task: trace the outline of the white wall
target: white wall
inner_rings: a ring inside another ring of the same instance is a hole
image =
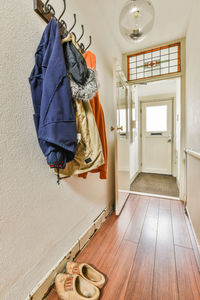
[[[190,23],[188,27],[186,38],[186,147],[191,148],[197,152],[200,152],[200,55],[199,57],[200,49],[200,39],[198,38],[199,34],[200,22],[199,14],[200,8],[200,2],[196,0],[194,2]],[[200,183],[199,163],[196,159],[188,158],[187,191],[187,202],[188,208],[193,225],[198,238],[200,244],[200,204],[199,206],[200,201],[199,197],[200,193],[200,188],[199,181]]]
[[[197,151],[200,151],[200,99],[199,101],[200,95],[200,55],[199,57],[200,49],[200,41],[198,37],[199,28],[200,24],[199,13],[200,3],[196,0],[191,18],[191,21],[189,25],[186,37],[186,98],[186,139],[187,147],[191,147]]]
[[[33,10],[33,1],[22,0],[18,1],[12,1],[2,0],[0,8],[1,21],[0,60],[1,77],[0,82],[1,115],[0,120],[0,170],[1,174],[0,195],[0,266],[1,273],[0,280],[0,300],[24,299],[32,289],[58,260],[62,257],[83,232],[108,204],[113,201],[114,193],[113,148],[113,134],[108,130],[113,123],[112,66],[112,59],[114,55],[120,57],[120,51],[115,45],[103,19],[99,14],[99,4],[97,0],[85,0],[67,1],[67,13],[65,17],[70,26],[73,20],[72,15],[76,11],[78,21],[75,31],[79,37],[80,32],[79,28],[81,24],[85,24],[85,44],[89,41],[88,35],[92,33],[93,41],[91,49],[97,56],[97,68],[101,84],[100,95],[105,114],[109,149],[108,181],[99,181],[98,175],[90,174],[87,180],[72,178],[62,182],[60,187],[57,186],[54,174],[49,170],[44,157],[38,145],[32,116],[33,110],[28,78],[34,63],[34,53],[46,25]],[[62,11],[62,1],[49,1],[54,4],[58,13]]]

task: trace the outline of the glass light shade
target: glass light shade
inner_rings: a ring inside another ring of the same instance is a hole
[[[120,30],[120,31],[124,38],[130,41],[134,42],[138,42],[142,41],[145,37],[151,30],[153,26],[154,22],[154,8],[151,3],[147,0],[129,0],[124,6],[121,12],[119,20]]]

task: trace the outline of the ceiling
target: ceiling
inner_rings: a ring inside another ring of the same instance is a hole
[[[126,0],[102,0],[98,2],[99,9],[101,9],[101,13],[104,17],[104,21],[105,21],[116,42],[119,46],[122,52],[128,52],[138,50],[144,48],[153,46],[180,38],[185,37],[187,27],[189,20],[191,8],[194,0],[187,1],[185,0],[170,0],[166,1],[162,0],[151,0],[152,3],[155,9],[155,23],[153,28],[146,38],[146,39],[139,43],[135,43],[127,42],[121,35],[119,29],[119,15],[122,8],[126,2]]]

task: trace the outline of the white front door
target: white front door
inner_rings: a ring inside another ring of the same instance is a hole
[[[142,172],[149,173],[163,174],[172,175],[172,100],[168,100],[166,101],[147,102],[142,104]]]

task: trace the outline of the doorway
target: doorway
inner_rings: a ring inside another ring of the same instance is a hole
[[[149,196],[179,200],[183,192],[183,176],[181,171],[182,167],[182,138],[183,130],[181,124],[183,124],[181,104],[182,96],[182,77],[171,78],[137,84],[127,82],[124,72],[114,59],[114,101],[116,116],[115,127],[111,126],[111,131],[114,131],[115,137],[115,210],[117,215],[119,215],[130,193],[137,194],[144,194]]]
[[[138,151],[132,151],[130,147],[130,160],[138,160],[138,168],[133,175],[130,164],[131,181],[130,184],[130,188],[131,192],[152,194],[164,196],[179,197],[180,174],[180,121],[181,107],[180,88],[181,90],[180,78],[176,78],[159,81],[150,82],[145,85],[141,85],[133,87],[137,92],[134,101],[138,107],[138,128],[136,125],[136,137],[138,134]]]

